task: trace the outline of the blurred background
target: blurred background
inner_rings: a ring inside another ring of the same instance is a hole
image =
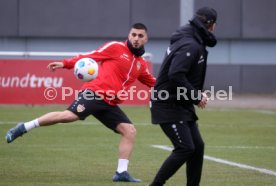
[[[4,59],[15,59],[48,60],[68,58],[80,53],[92,51],[106,42],[112,40],[125,40],[131,25],[136,22],[142,22],[148,26],[150,40],[146,46],[147,56],[152,63],[153,74],[157,75],[160,66],[172,32],[182,25],[187,24],[189,20],[197,9],[203,6],[210,6],[217,10],[218,16],[216,33],[218,40],[218,45],[214,48],[209,48],[209,63],[206,82],[206,88],[213,86],[217,89],[227,90],[229,86],[233,87],[233,93],[275,94],[276,90],[276,19],[276,0],[156,0],[31,0],[0,0],[0,61]]]

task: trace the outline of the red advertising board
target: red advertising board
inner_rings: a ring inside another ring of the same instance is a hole
[[[54,72],[52,72],[47,69],[47,65],[52,61],[46,60],[23,60],[0,59],[0,104],[69,104],[75,99],[82,84],[82,83],[74,77],[72,70],[64,69],[60,69]],[[133,90],[135,90],[135,94],[130,99],[125,101],[124,104],[148,104],[149,96],[149,88],[137,81],[133,85]],[[137,98],[137,92],[139,93]]]

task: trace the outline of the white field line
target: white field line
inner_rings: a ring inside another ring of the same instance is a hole
[[[218,158],[213,157],[206,155],[205,154],[204,159],[205,159],[219,163],[235,167],[238,167],[244,169],[256,171],[261,173],[269,175],[276,176],[276,172],[274,171],[262,168],[259,168],[247,165],[234,162]],[[163,145],[152,145],[152,147],[161,149],[163,150],[172,151],[173,148]]]
[[[207,146],[207,148],[214,148],[221,149],[225,148],[232,149],[270,149],[275,150],[276,148],[276,146]]]

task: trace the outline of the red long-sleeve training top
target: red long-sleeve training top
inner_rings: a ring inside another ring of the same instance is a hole
[[[81,54],[75,57],[68,59],[63,60],[64,68],[71,69],[78,60],[86,57],[94,59],[99,65],[99,72],[97,78],[89,82],[85,82],[81,88],[81,90],[89,89],[103,96],[104,101],[111,105],[116,105],[122,103],[123,101],[118,95],[123,91],[127,91],[133,82],[137,79],[142,83],[149,87],[153,87],[155,83],[156,79],[149,72],[146,62],[142,57],[138,57],[131,53],[128,47],[126,42],[120,42],[114,41],[107,43],[101,47],[90,53],[85,54]]]

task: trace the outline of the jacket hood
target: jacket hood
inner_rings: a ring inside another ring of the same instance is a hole
[[[191,23],[181,27],[173,33],[171,37],[170,44],[172,44],[184,37],[187,38],[196,38],[200,44],[202,44],[206,46],[213,47],[216,45],[217,41],[215,35],[207,30],[203,24],[195,17],[189,22]]]
[[[188,28],[190,27],[188,23],[187,25],[181,27],[177,30],[171,35],[170,44],[172,44],[184,37],[193,37],[193,35],[192,28]]]

